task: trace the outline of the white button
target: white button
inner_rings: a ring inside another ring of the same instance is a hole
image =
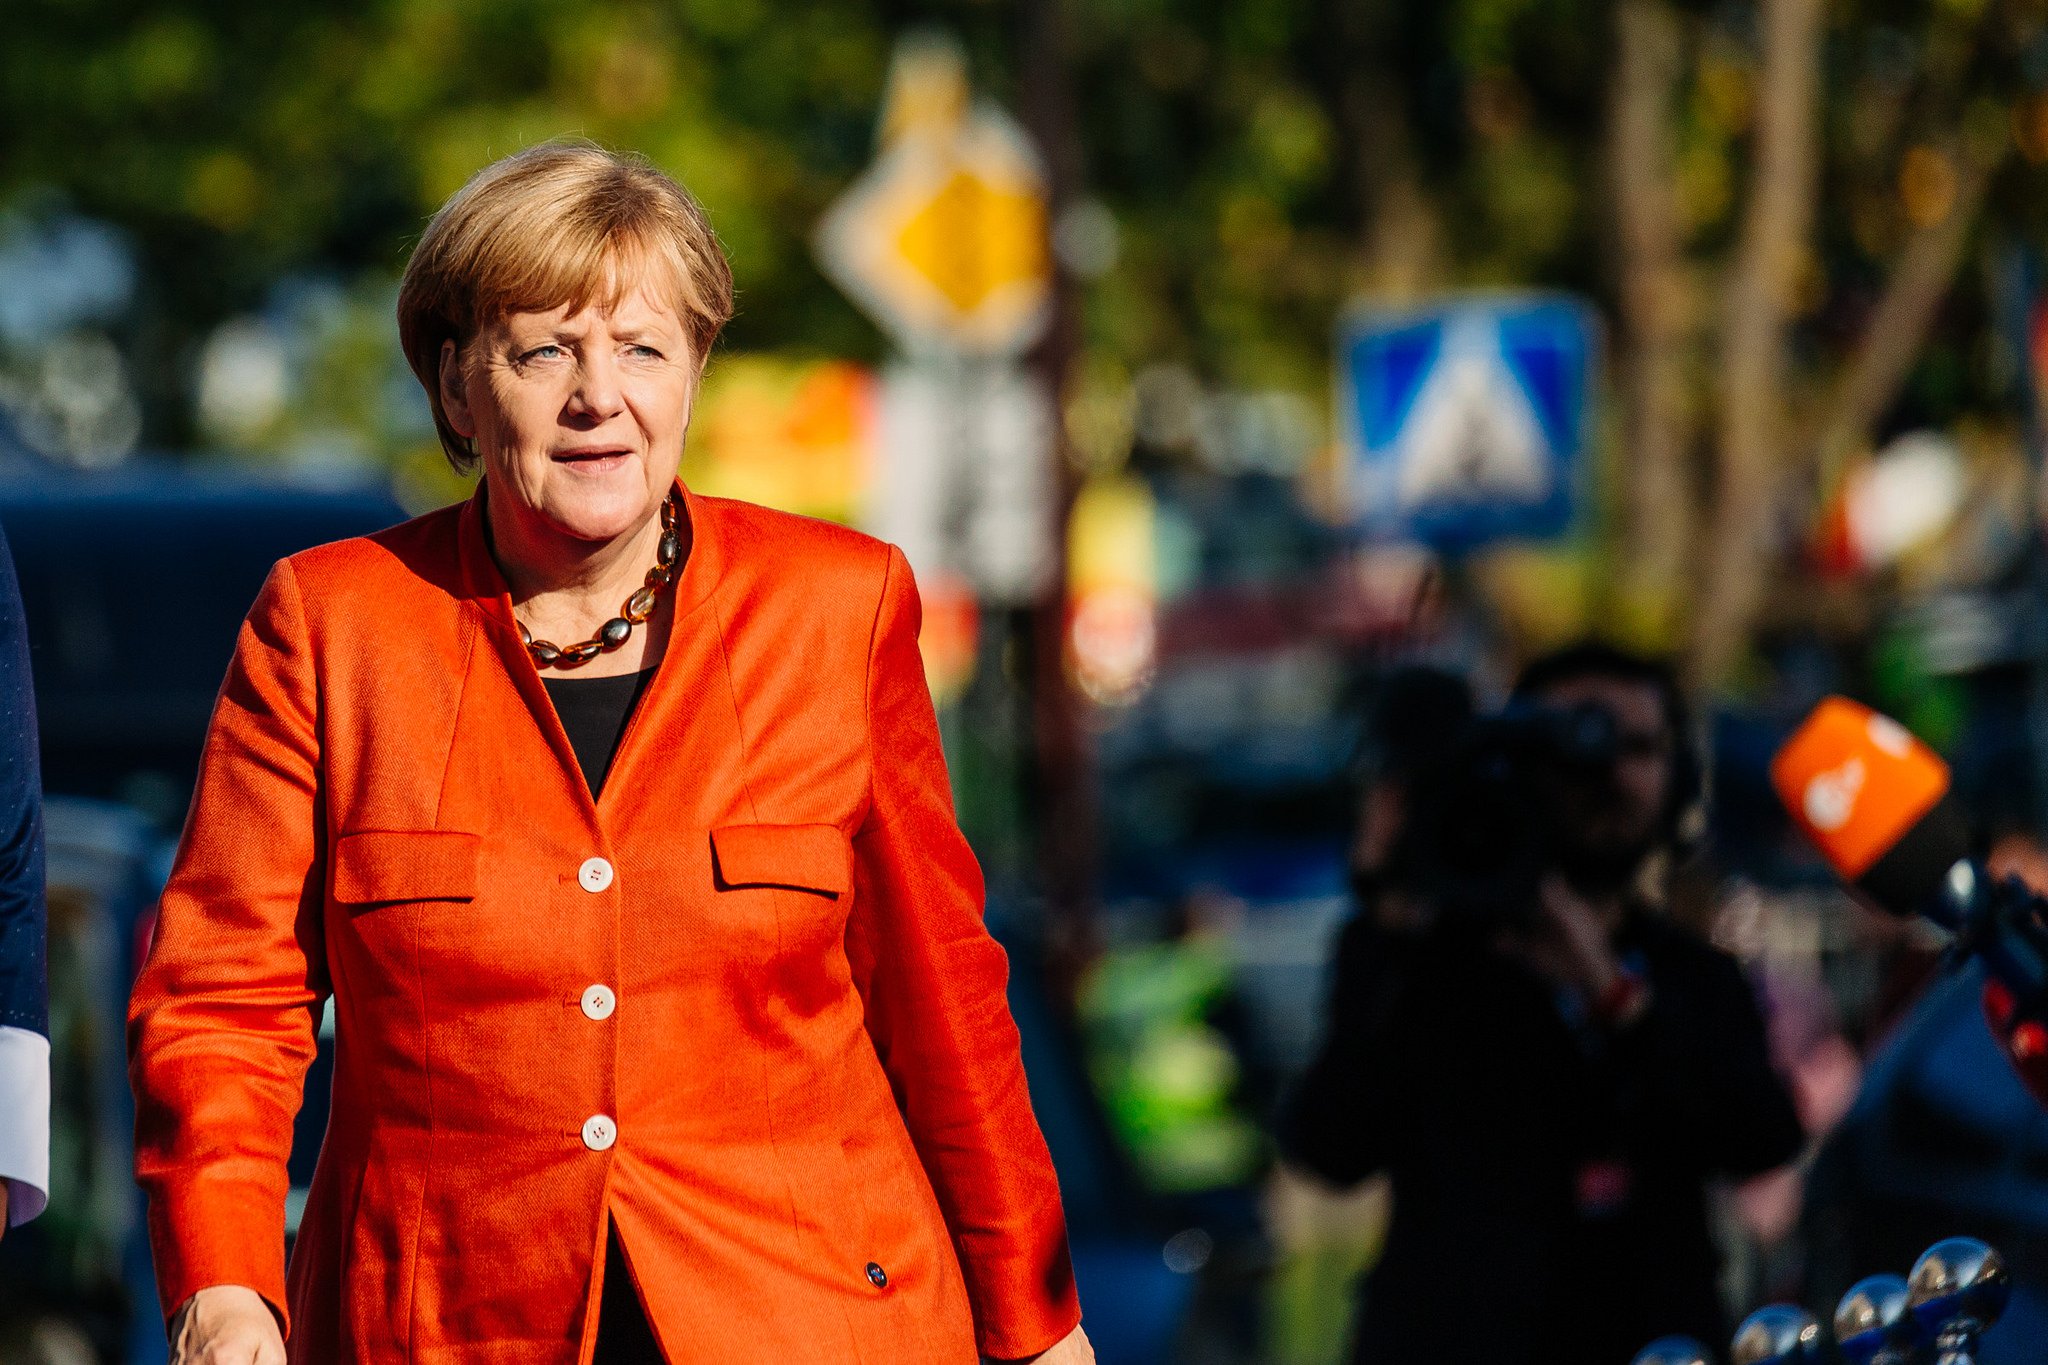
[[[600,1021],[610,1018],[616,1007],[616,997],[609,988],[601,984],[592,984],[582,995],[580,1003],[582,1011],[590,1020]]]
[[[609,1116],[595,1115],[586,1120],[582,1128],[582,1140],[588,1148],[594,1151],[605,1151],[613,1146],[617,1135],[616,1125]]]
[[[591,857],[581,864],[578,873],[578,880],[585,890],[594,893],[601,893],[611,885],[614,879],[614,871],[610,863],[602,857]]]

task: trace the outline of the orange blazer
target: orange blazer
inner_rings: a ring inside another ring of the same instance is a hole
[[[957,827],[917,644],[920,603],[901,552],[851,531],[741,503],[686,495],[693,536],[667,648],[595,803],[516,628],[506,587],[485,547],[479,501],[279,562],[241,630],[129,1023],[138,1169],[165,1311],[212,1284],[250,1285],[286,1316],[292,1362],[587,1362],[610,1218],[669,1360],[683,1362],[948,1362],[1027,1356],[1056,1344],[1079,1320],[1054,1172],[1030,1107],[1005,990],[1007,959],[983,927],[981,874]],[[283,1248],[287,1151],[325,999],[337,1016],[332,1114],[287,1279]]]

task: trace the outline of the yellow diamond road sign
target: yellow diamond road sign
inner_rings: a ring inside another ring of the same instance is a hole
[[[818,229],[817,250],[828,275],[911,351],[957,351],[985,355],[1013,354],[1034,342],[1046,326],[1050,295],[1050,268],[1047,260],[1043,175],[1033,149],[1016,125],[998,110],[983,106],[954,121],[933,121],[897,137],[874,165],[830,210]]]

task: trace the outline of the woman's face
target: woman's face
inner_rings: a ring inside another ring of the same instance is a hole
[[[457,432],[474,437],[494,499],[503,497],[508,511],[577,540],[604,541],[635,532],[654,514],[676,476],[700,371],[681,318],[672,306],[644,285],[622,294],[615,306],[513,313],[479,330],[464,357],[444,346],[441,375],[444,409]]]

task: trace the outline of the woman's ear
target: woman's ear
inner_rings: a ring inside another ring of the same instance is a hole
[[[460,353],[452,339],[445,339],[440,353],[438,375],[442,408],[448,422],[458,435],[471,440],[476,437],[476,426],[469,404]]]

